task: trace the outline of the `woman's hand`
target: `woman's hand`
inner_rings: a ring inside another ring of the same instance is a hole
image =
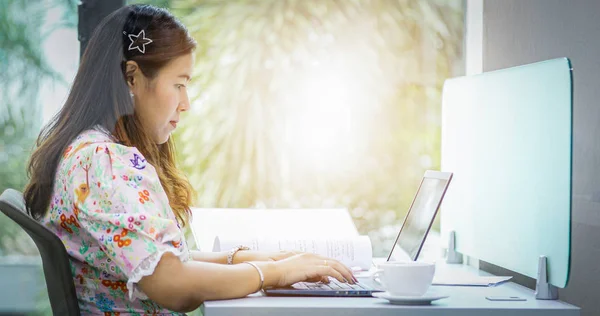
[[[337,260],[309,253],[302,253],[298,254],[294,254],[284,259],[279,260],[273,263],[275,265],[278,276],[275,287],[283,287],[291,285],[295,283],[304,281],[313,282],[321,281],[328,282],[328,277],[332,277],[341,282],[346,282],[353,284],[357,282],[350,269]]]
[[[266,261],[278,261],[286,259],[295,255],[300,254],[299,252],[287,251],[282,251],[278,252],[267,252],[262,254],[266,257]]]

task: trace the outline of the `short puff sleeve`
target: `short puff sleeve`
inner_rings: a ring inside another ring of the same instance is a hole
[[[183,261],[189,260],[189,253],[183,235],[155,169],[135,147],[129,147],[114,143],[89,144],[80,151],[79,169],[83,171],[79,173],[80,179],[74,179],[75,183],[82,183],[90,187],[85,195],[85,186],[75,187],[75,208],[79,211],[78,220],[83,230],[99,243],[98,247],[111,259],[107,269],[109,274],[127,281],[127,287],[130,301],[135,298],[148,299],[137,286],[142,277],[152,274],[163,254],[171,252]]]

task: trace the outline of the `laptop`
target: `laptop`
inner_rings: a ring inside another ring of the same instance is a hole
[[[416,261],[420,253],[428,233],[446,192],[452,177],[452,173],[427,170],[425,173],[392,248],[386,261],[405,261],[409,260]],[[353,285],[340,282],[331,277],[329,284],[322,283],[298,282],[289,287],[279,288],[268,288],[263,291],[270,296],[322,296],[345,297],[370,297],[373,292],[381,292],[370,278],[366,278]]]

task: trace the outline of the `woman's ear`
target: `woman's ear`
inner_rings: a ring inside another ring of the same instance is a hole
[[[126,62],[126,66],[125,75],[128,86],[132,89],[134,88],[134,85],[138,83],[136,79],[136,76],[138,76],[140,71],[138,65],[135,61],[131,61],[131,60]]]

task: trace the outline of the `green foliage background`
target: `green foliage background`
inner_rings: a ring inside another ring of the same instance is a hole
[[[65,80],[56,73],[43,57],[42,47],[45,37],[59,27],[75,27],[76,8],[73,0],[55,0],[51,1],[37,0],[26,1],[20,0],[3,0],[0,12],[0,177],[0,193],[9,187],[22,191],[27,180],[25,168],[32,146],[41,126],[41,105],[38,93],[42,82],[46,80],[60,84],[66,84]],[[35,246],[18,227],[2,214],[0,214],[0,255],[13,253],[36,254]],[[49,29],[42,29],[47,10],[58,7],[65,8],[61,22]]]
[[[198,207],[344,207],[349,209],[360,232],[371,236],[376,255],[385,255],[411,202],[421,176],[426,169],[440,169],[441,91],[445,78],[462,74],[464,8],[461,0],[440,1],[378,0],[367,1],[267,0],[263,1],[171,1],[171,10],[177,14],[199,42],[193,85],[193,109],[185,118],[176,135],[181,164],[198,193]],[[319,145],[319,131],[327,134],[340,125],[337,116],[349,127],[334,131],[337,138],[329,143],[330,149]],[[302,134],[314,136],[318,139],[302,139]],[[318,115],[327,115],[328,121],[319,120]],[[297,119],[312,115],[317,119]],[[334,98],[325,96],[333,90]],[[311,140],[318,144],[310,147]]]

